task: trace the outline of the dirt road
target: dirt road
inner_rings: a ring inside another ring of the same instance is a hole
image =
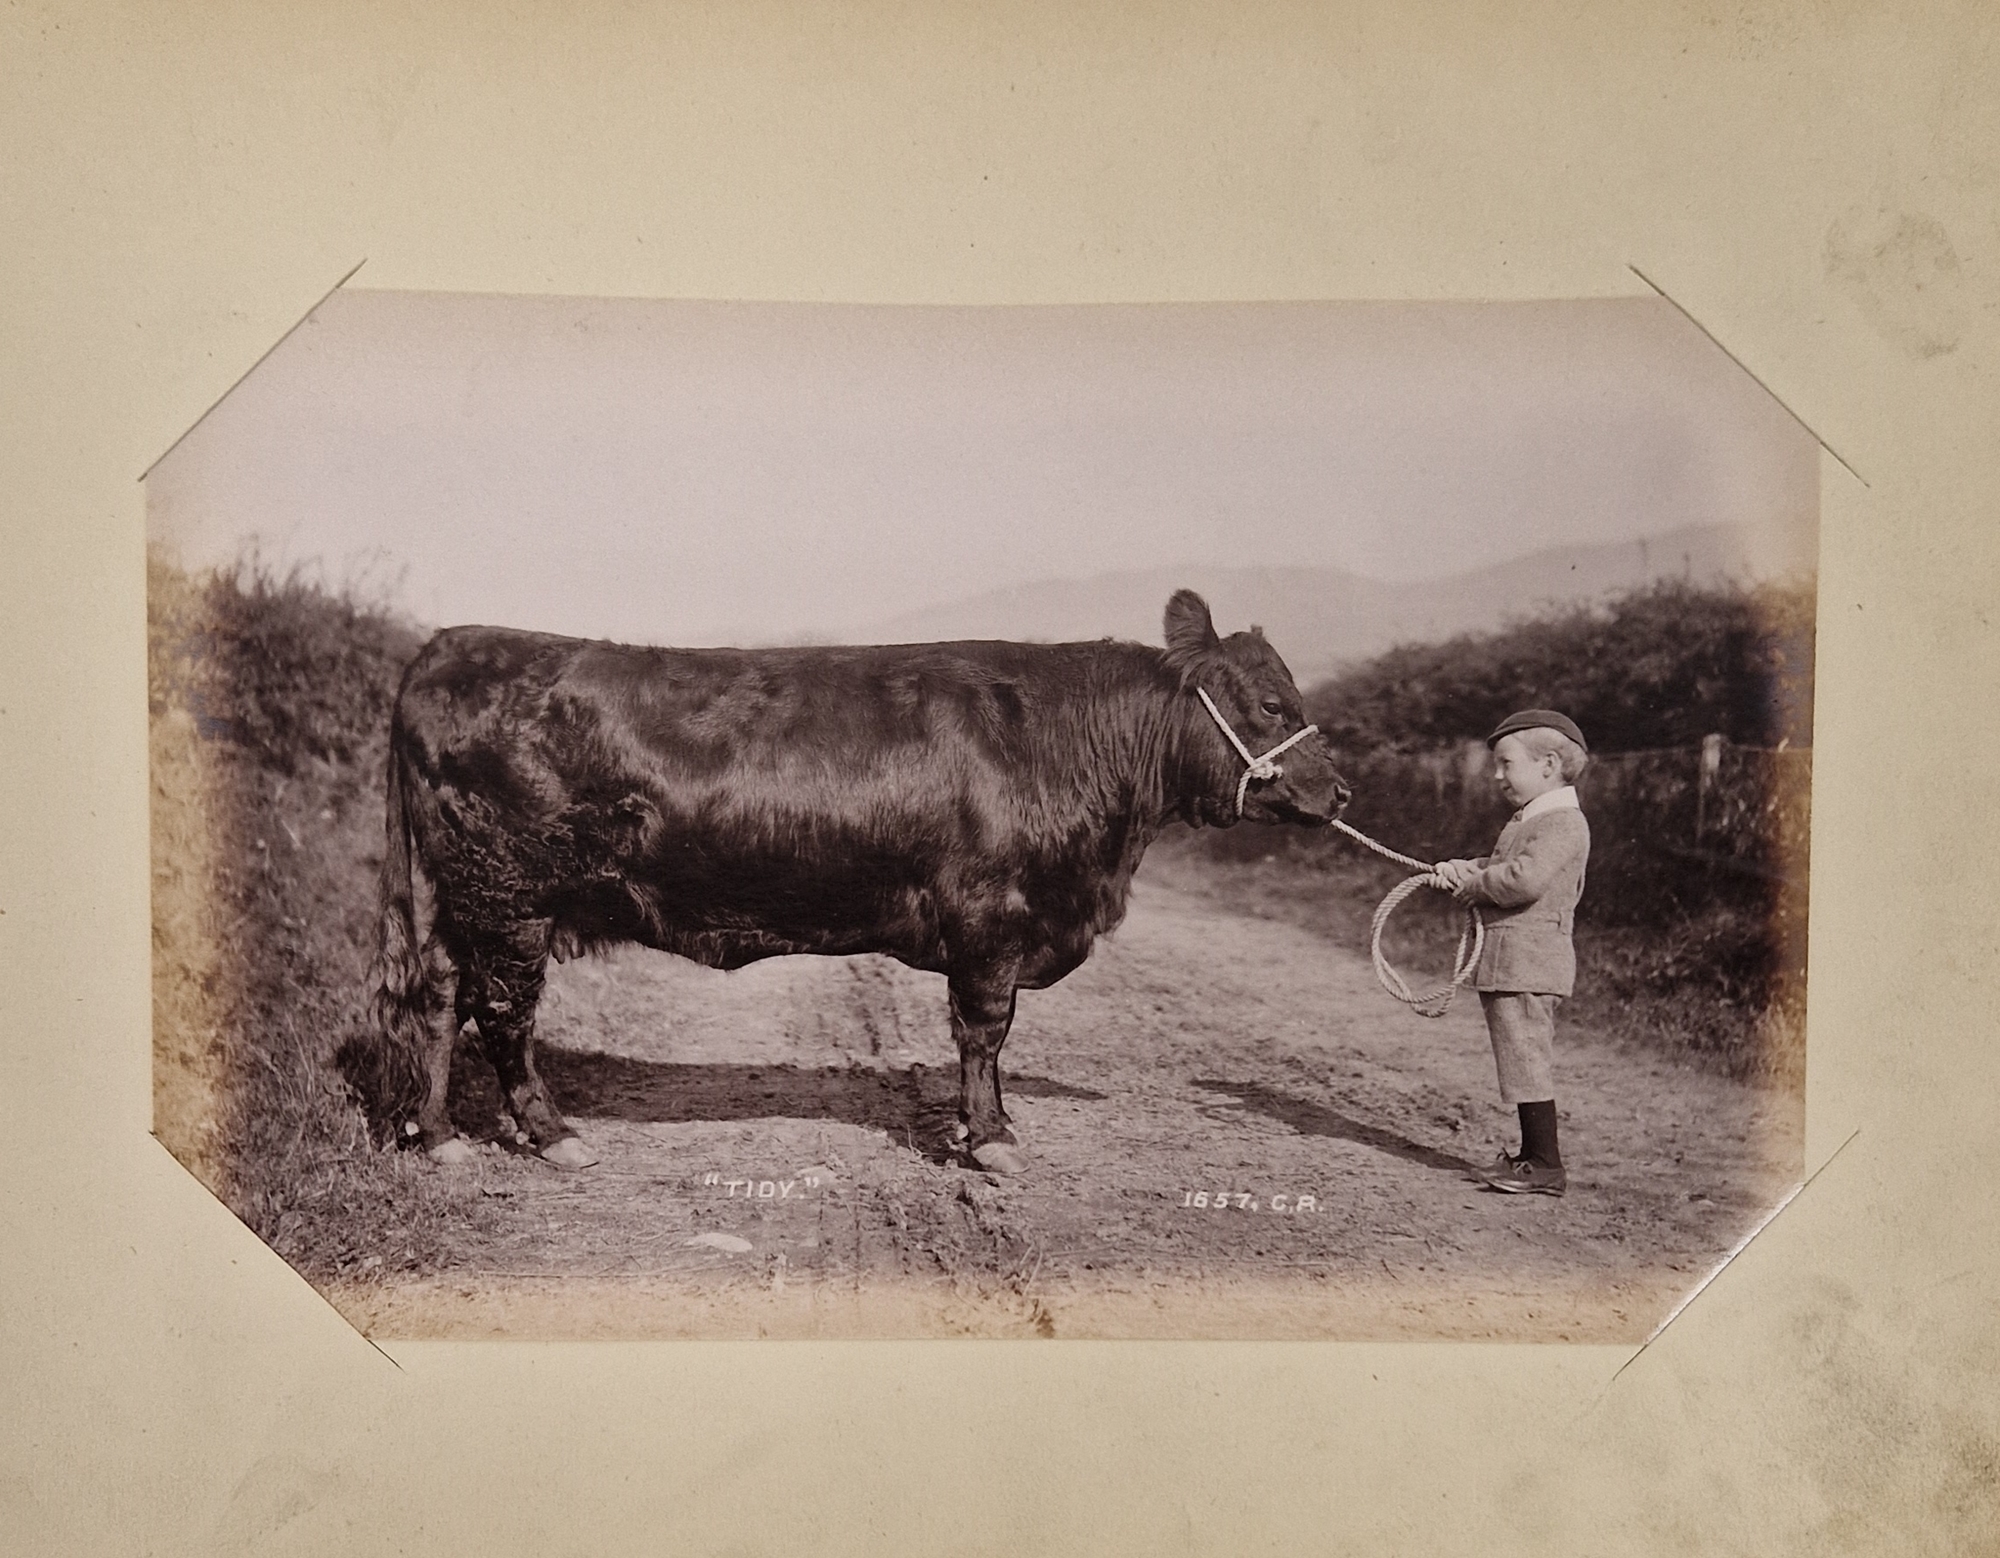
[[[1004,1182],[958,1165],[948,1142],[957,1096],[942,980],[881,959],[777,961],[725,975],[636,949],[556,969],[543,1010],[544,1070],[561,1105],[603,1158],[595,1169],[566,1174],[502,1142],[491,1074],[462,1055],[456,1085],[460,1125],[483,1145],[471,1167],[493,1217],[445,1276],[329,1293],[363,1328],[381,1336],[1016,1335],[1640,1340],[1797,1178],[1803,1149],[1800,1100],[1585,1040],[1559,1039],[1558,1064],[1570,1192],[1563,1200],[1498,1196],[1467,1174],[1513,1140],[1474,997],[1427,1022],[1385,997],[1362,954],[1279,920],[1228,912],[1148,869],[1123,928],[1055,990],[1025,993],[1003,1058],[1007,1105],[1035,1167]]]

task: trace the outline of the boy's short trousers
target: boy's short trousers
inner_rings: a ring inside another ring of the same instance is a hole
[[[1480,995],[1495,1058],[1502,1101],[1508,1106],[1553,1100],[1553,1045],[1555,1013],[1562,997],[1527,992],[1481,991]]]

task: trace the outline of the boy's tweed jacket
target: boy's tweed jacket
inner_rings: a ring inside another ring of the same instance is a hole
[[[1574,909],[1583,888],[1591,837],[1586,819],[1573,803],[1573,791],[1568,804],[1525,807],[1502,830],[1491,855],[1471,862],[1481,869],[1470,885],[1471,896],[1483,909],[1487,935],[1473,984],[1477,990],[1528,992],[1567,997],[1574,990],[1575,958],[1572,936]]]

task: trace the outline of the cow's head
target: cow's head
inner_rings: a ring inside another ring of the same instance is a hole
[[[1224,826],[1237,820],[1237,793],[1247,764],[1198,698],[1203,691],[1253,757],[1263,756],[1306,727],[1302,698],[1284,662],[1256,628],[1223,638],[1216,635],[1207,603],[1193,591],[1182,588],[1171,597],[1164,612],[1167,659],[1191,705],[1199,796],[1193,807],[1194,819]],[[1340,814],[1351,795],[1337,771],[1328,739],[1315,731],[1273,759],[1282,771],[1274,778],[1253,777],[1243,792],[1242,817],[1252,821],[1326,825]]]

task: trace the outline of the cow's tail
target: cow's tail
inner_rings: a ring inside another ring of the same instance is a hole
[[[392,727],[387,768],[386,849],[380,876],[378,943],[371,975],[377,1032],[371,1081],[378,1117],[386,1128],[394,1129],[421,1109],[427,1089],[424,1061],[434,1003],[442,997],[434,971],[429,966],[417,922],[413,868],[413,822],[399,720]]]

